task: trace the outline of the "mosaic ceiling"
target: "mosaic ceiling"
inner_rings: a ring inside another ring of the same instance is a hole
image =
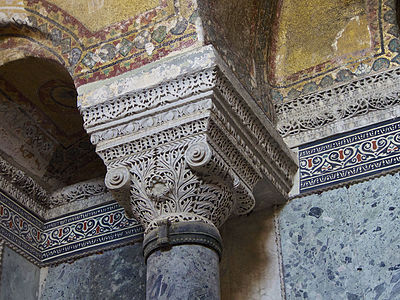
[[[275,27],[274,37],[271,41],[269,58],[268,83],[271,88],[271,95],[274,103],[278,105],[302,95],[321,90],[395,67],[400,66],[400,49],[399,30],[396,19],[396,6],[394,0],[361,0],[331,1],[314,0],[310,1],[300,0],[280,1],[280,6],[277,11],[274,23]]]
[[[133,1],[109,0],[77,0],[73,1],[53,0],[49,1],[41,0],[9,0],[0,7],[0,21],[5,24],[0,33],[0,63],[28,55],[50,58],[57,60],[67,68],[72,76],[76,86],[95,81],[115,76],[157,60],[171,53],[193,45],[197,42],[195,2],[190,0],[180,1],[169,0]]]
[[[3,155],[7,157],[24,170],[42,182],[50,191],[71,184],[101,176],[105,173],[104,165],[96,155],[87,135],[83,129],[82,120],[76,105],[76,91],[72,79],[66,70],[56,62],[37,58],[27,58],[8,63],[0,67],[0,149]]]

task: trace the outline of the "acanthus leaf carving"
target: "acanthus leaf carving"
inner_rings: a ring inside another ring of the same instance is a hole
[[[287,150],[282,151],[283,143],[275,140],[268,130],[241,97],[217,66],[197,72],[181,76],[177,79],[92,106],[82,109],[86,129],[91,136],[97,152],[107,166],[108,172],[122,167],[129,170],[131,180],[130,203],[133,215],[145,228],[147,232],[157,227],[158,221],[168,219],[171,223],[194,220],[213,224],[218,228],[232,213],[247,214],[255,207],[255,199],[251,191],[259,180],[269,180],[285,196],[291,188],[291,181],[298,168]]]

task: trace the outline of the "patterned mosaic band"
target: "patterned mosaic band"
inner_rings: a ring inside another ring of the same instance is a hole
[[[400,117],[392,120],[363,128],[331,138],[308,144],[299,147],[300,177],[300,193],[311,191],[342,183],[348,181],[355,180],[370,176],[399,167],[400,163]]]
[[[30,260],[39,265],[44,265],[64,261],[82,255],[115,247],[135,241],[141,240],[143,236],[143,229],[135,220],[127,219],[122,208],[114,202],[57,218],[49,221],[44,221],[27,210],[6,194],[0,192],[0,236]]]

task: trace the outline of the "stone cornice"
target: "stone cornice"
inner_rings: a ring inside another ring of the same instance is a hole
[[[367,76],[326,90],[302,96],[286,102],[277,104],[276,107],[278,123],[277,126],[279,133],[283,136],[290,146],[294,146],[339,133],[345,130],[351,130],[355,128],[376,123],[385,119],[389,119],[398,114],[400,101],[400,88],[398,84],[400,77],[400,68],[397,68]],[[372,116],[366,120],[365,115]]]
[[[0,157],[0,189],[19,201],[23,205],[39,216],[45,219],[49,214],[53,217],[57,217],[57,213],[49,213],[54,209],[73,202],[77,202],[99,196],[103,196],[108,192],[104,184],[103,179],[96,179],[87,181],[64,187],[51,193],[44,188],[31,177],[8,162],[4,159]],[[75,207],[70,207],[67,212],[81,209],[81,203]],[[66,211],[61,212],[65,213]]]
[[[43,213],[47,206],[48,193],[45,189],[35,182],[35,180],[0,157],[0,189],[6,192],[16,199],[18,199],[22,204],[31,209],[36,213],[41,214]]]

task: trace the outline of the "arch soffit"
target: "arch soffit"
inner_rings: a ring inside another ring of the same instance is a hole
[[[185,0],[180,7],[175,7],[173,0],[130,1],[125,4],[116,0],[108,1],[107,8],[111,7],[114,11],[113,18],[108,18],[105,9],[104,1],[100,0],[86,1],[78,1],[77,9],[58,0],[31,0],[23,1],[11,0],[11,4],[0,7],[0,48],[2,60],[1,64],[28,56],[44,57],[56,60],[67,68],[77,87],[87,83],[112,77],[159,59],[171,53],[196,44],[198,40],[195,22],[197,15],[197,6],[194,0]],[[93,23],[89,17],[84,18],[78,9],[86,9],[83,3],[91,10]],[[126,12],[129,7],[133,17]]]

